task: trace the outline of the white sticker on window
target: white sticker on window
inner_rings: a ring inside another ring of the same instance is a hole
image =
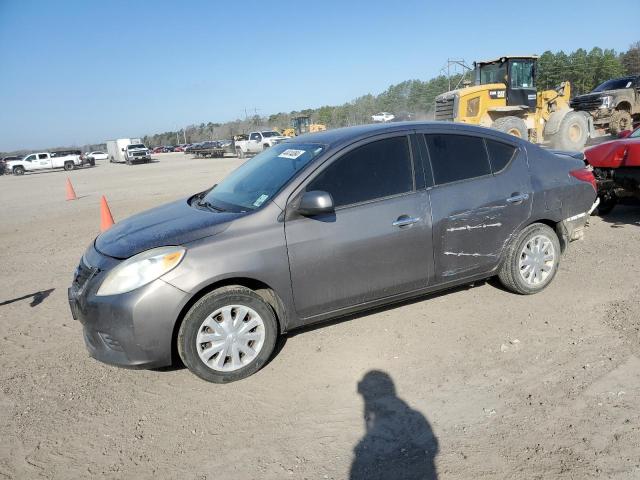
[[[292,159],[296,159],[305,153],[305,150],[288,149],[279,154],[278,157],[283,158]]]
[[[630,81],[626,84],[625,88],[630,88],[632,84],[632,82]]]
[[[268,196],[267,194],[262,194],[253,204],[253,206],[258,207],[260,206],[267,200]]]

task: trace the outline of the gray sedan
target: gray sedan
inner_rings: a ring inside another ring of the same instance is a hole
[[[310,134],[290,139],[257,155],[209,190],[136,215],[113,226],[94,240],[83,255],[68,293],[72,313],[83,325],[85,342],[91,356],[108,363],[123,366],[161,367],[177,361],[174,351],[192,372],[210,382],[230,382],[257,372],[272,356],[277,337],[296,328],[496,275],[507,289],[520,294],[534,294],[548,286],[558,271],[560,257],[570,241],[581,237],[596,196],[594,177],[579,159],[546,151],[528,142],[491,130],[457,124],[412,122],[355,127]]]

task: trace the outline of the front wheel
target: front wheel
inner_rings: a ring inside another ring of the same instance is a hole
[[[24,167],[20,166],[16,166],[13,170],[13,174],[16,175],[21,176],[19,175],[24,175],[25,171]]]
[[[537,293],[547,287],[555,276],[558,269],[561,251],[558,237],[554,230],[545,224],[535,223],[524,229],[511,244],[508,249],[498,274],[500,281],[510,291],[524,295]]]
[[[623,110],[616,110],[612,115],[610,120],[609,127],[610,133],[615,136],[624,131],[633,129],[633,122],[631,114],[627,111]]]
[[[237,157],[241,159],[243,159],[245,158],[245,154],[243,150],[241,148],[237,148],[236,151]]]
[[[215,290],[203,297],[193,305],[186,315],[179,329],[177,344],[180,357],[189,370],[202,379],[215,383],[226,383],[246,378],[259,370],[267,362],[274,350],[278,333],[277,322],[273,308],[251,289],[239,286],[231,286]]]

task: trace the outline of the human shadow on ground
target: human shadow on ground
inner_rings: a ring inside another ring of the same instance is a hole
[[[438,452],[438,441],[427,419],[419,412],[411,408],[397,396],[393,381],[387,373],[376,369],[368,372],[358,384],[358,392],[364,399],[364,417],[366,433],[355,448],[350,473],[349,480],[387,480],[391,479],[406,480],[434,480],[438,478],[435,463],[435,458]]]
[[[34,307],[38,305],[44,301],[55,289],[53,288],[46,290],[40,291],[30,294],[25,295],[12,299],[0,302],[0,306],[2,306],[30,298],[32,299],[29,306]]]

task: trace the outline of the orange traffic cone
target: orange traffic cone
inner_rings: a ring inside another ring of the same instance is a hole
[[[101,232],[103,232],[110,228],[114,223],[112,215],[105,196],[102,196],[101,201],[101,223],[100,228]]]
[[[66,187],[66,200],[77,200],[77,197],[69,178],[67,176]]]

